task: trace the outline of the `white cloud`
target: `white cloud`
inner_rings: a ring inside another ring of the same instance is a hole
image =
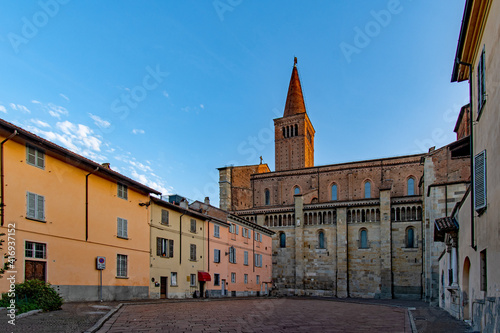
[[[144,134],[145,132],[144,130],[140,129],[133,129],[132,132],[134,134]]]
[[[19,104],[10,103],[9,105],[13,110],[20,111],[24,113],[31,113],[31,112],[26,106]]]
[[[59,119],[61,116],[62,115],[68,115],[68,110],[65,108],[61,106],[56,105],[52,103],[48,103],[45,107],[51,116]]]
[[[66,100],[69,101],[69,98],[65,95],[61,93],[59,95]]]
[[[200,104],[200,108],[203,109],[206,107],[202,104]]]
[[[34,104],[43,104],[41,102],[36,100],[35,100],[30,101]]]
[[[47,123],[37,119],[31,119],[31,122],[34,123],[34,124],[44,128],[50,128],[51,126]]]
[[[7,111],[5,107],[6,106],[0,105],[0,112],[7,113]]]
[[[111,125],[112,124],[108,121],[104,120],[98,116],[90,113],[89,114],[90,117],[98,127],[103,128],[109,128]]]
[[[17,106],[13,103],[11,103],[8,105],[12,108],[10,109],[17,110]]]
[[[163,92],[162,90],[162,94],[167,98],[169,98],[169,96],[168,92],[164,90]]]

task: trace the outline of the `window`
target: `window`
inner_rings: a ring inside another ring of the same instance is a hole
[[[157,237],[157,255],[163,257],[169,258],[173,257],[174,244],[173,240],[166,239]]]
[[[479,211],[485,208],[487,204],[486,181],[486,150],[485,150],[478,154],[474,158],[474,200],[475,210]]]
[[[39,168],[44,169],[45,163],[45,155],[43,151],[29,145],[26,145],[26,149],[27,155],[26,160],[28,164],[35,166]]]
[[[196,286],[196,274],[190,274],[190,286]]]
[[[260,282],[260,275],[256,275],[256,284],[259,284]]]
[[[267,188],[265,191],[265,205],[270,205],[270,192]]]
[[[214,262],[216,263],[220,263],[220,250],[218,249],[214,249]]]
[[[248,265],[248,251],[244,251],[244,265]]]
[[[324,232],[322,231],[321,230],[318,234],[318,246],[320,249],[324,249],[325,247],[325,243]]]
[[[254,257],[255,267],[262,267],[262,255],[260,254],[254,254]]]
[[[482,108],[486,100],[485,78],[485,50],[483,46],[483,50],[480,57],[477,69],[477,76],[478,82],[477,87],[478,109],[477,107],[478,112],[478,116],[479,116],[482,110]]]
[[[248,239],[251,239],[251,231],[249,228],[247,234]]]
[[[239,233],[239,225],[235,225],[235,234],[238,235]]]
[[[127,255],[117,254],[117,277],[127,277],[127,259],[128,259]]]
[[[259,233],[258,233],[254,231],[254,240],[257,241],[259,240]]]
[[[414,248],[415,246],[415,235],[414,228],[412,227],[408,227],[406,230],[406,247],[409,248]]]
[[[487,262],[486,249],[480,252],[480,290],[483,291],[487,291]]]
[[[334,201],[338,200],[337,195],[338,191],[337,193],[337,185],[335,184],[334,183],[331,187],[331,200]]]
[[[286,246],[286,234],[282,232],[279,234],[280,244],[280,248],[285,248]]]
[[[126,219],[120,218],[118,216],[117,221],[117,237],[122,238],[128,238],[127,221]]]
[[[295,188],[294,186],[294,195],[296,195],[300,194],[300,189],[297,185]]]
[[[236,273],[232,272],[231,275],[231,283],[236,283]]]
[[[365,249],[368,248],[368,242],[367,231],[366,229],[362,229],[360,230],[359,239],[360,239],[359,244],[359,248]]]
[[[192,233],[196,233],[196,221],[195,219],[191,219],[190,222],[190,230]]]
[[[169,211],[162,209],[161,212],[161,224],[168,225],[169,223]]]
[[[190,244],[190,260],[192,261],[196,261],[197,257],[196,256],[196,245],[194,244]]]
[[[236,263],[236,250],[235,248],[231,246],[229,250],[229,262],[232,263]]]
[[[45,214],[44,205],[45,201],[44,196],[29,192],[27,192],[27,218],[30,218],[44,221],[45,219]]]
[[[407,181],[407,195],[414,195],[415,193],[415,189],[414,187],[415,181],[413,177],[410,177]]]
[[[27,240],[25,243],[25,257],[30,258],[42,259],[46,259],[46,244],[42,243],[28,242]]]
[[[370,181],[366,181],[364,185],[364,197],[367,198],[371,198],[371,185]]]
[[[246,238],[247,236],[248,230],[246,228],[242,228],[242,237]]]
[[[170,281],[171,286],[177,286],[177,273],[175,272],[171,272],[171,277]]]
[[[235,231],[234,224],[230,224],[229,231],[230,233],[234,233]]]
[[[214,284],[215,286],[219,286],[220,284],[220,274],[215,273],[214,276]]]
[[[117,185],[117,195],[118,197],[126,200],[127,198],[128,200],[128,190],[127,186],[119,183]]]
[[[262,234],[259,234],[259,242],[262,242]]]
[[[219,238],[220,238],[220,226],[218,225],[214,225],[214,237]]]
[[[244,274],[244,284],[248,284],[248,274]]]

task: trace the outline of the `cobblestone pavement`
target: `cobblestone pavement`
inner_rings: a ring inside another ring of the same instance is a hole
[[[186,300],[163,300],[159,301],[127,302],[102,326],[98,333],[135,332],[282,332],[402,332],[411,332],[409,321],[406,308],[415,308],[411,312],[419,333],[453,332],[457,333],[470,332],[468,326],[452,317],[442,309],[431,307],[420,301],[348,299],[344,300],[325,298],[260,298],[254,299]],[[5,310],[0,311],[0,332],[46,333],[69,332],[73,333],[86,331],[90,328],[111,309],[115,308],[120,302],[89,302],[87,303],[65,303],[62,310],[44,313],[40,313],[16,320],[16,326],[8,325]]]

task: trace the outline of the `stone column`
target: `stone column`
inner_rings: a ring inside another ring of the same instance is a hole
[[[303,199],[302,195],[294,195],[295,213],[295,264],[295,287],[297,295],[302,295],[304,287],[304,249],[303,228],[304,224],[303,203]]]
[[[347,269],[348,265],[347,261],[348,259],[348,248],[347,219],[347,210],[344,206],[343,208],[337,208],[337,245],[336,254],[337,260],[336,264],[337,268],[337,279],[336,283],[337,287],[337,297],[342,298],[348,297],[348,273]]]
[[[381,215],[380,224],[380,259],[381,269],[380,268],[381,275],[381,293],[380,295],[382,299],[389,299],[393,297],[392,292],[393,277],[392,274],[392,242],[391,219],[390,189],[380,189],[380,211]]]

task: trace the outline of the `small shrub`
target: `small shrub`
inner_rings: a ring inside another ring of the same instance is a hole
[[[21,313],[36,309],[41,309],[45,311],[51,311],[60,309],[63,303],[62,297],[48,284],[39,280],[28,280],[23,283],[16,284],[15,293],[16,307],[20,313]],[[0,302],[0,306],[5,307],[9,305],[11,297],[8,296],[8,293],[3,293]]]

